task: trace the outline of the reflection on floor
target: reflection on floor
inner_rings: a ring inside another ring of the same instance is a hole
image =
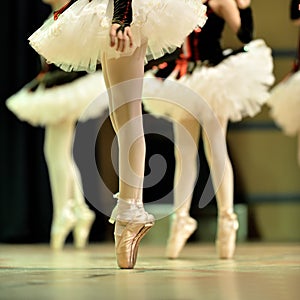
[[[300,244],[277,244],[247,243],[238,245],[235,260],[218,260],[213,244],[188,244],[178,260],[169,260],[164,257],[164,245],[151,245],[141,243],[136,268],[132,270],[121,270],[117,268],[114,253],[114,244],[108,244],[92,244],[87,249],[78,251],[68,244],[62,252],[52,252],[47,245],[0,245],[0,299],[87,299],[132,299],[142,300],[146,299],[177,300],[201,299],[228,300],[290,300],[299,299],[300,285]]]

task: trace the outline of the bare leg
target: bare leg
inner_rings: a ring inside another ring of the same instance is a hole
[[[130,56],[123,57],[116,59],[107,59],[102,56],[102,65],[106,79],[106,84],[110,89],[109,93],[110,99],[110,115],[114,129],[118,138],[119,154],[119,189],[118,204],[114,210],[112,218],[116,219],[115,232],[115,246],[118,264],[120,268],[133,268],[136,262],[138,246],[141,239],[154,224],[154,217],[147,214],[144,210],[142,198],[145,158],[145,145],[142,116],[142,110],[141,101],[144,72],[144,58],[147,44],[139,48]]]
[[[225,211],[229,213],[233,213],[233,174],[231,162],[228,155],[228,152],[224,153],[216,151],[215,153],[218,155],[226,155],[225,162],[225,169],[223,170],[224,166],[223,164],[219,165],[218,162],[221,160],[217,157],[212,157],[211,147],[214,147],[214,139],[212,134],[210,140],[204,131],[203,133],[204,147],[206,156],[209,164],[211,168],[214,167],[212,170],[211,169],[213,181],[215,176],[214,173],[218,172],[218,174],[224,172],[223,179],[217,191],[216,192],[216,196],[218,204],[219,214]],[[220,119],[220,123],[223,129],[224,133],[224,139],[227,131],[227,121],[221,120]],[[214,162],[214,165],[211,164]]]
[[[218,141],[214,138],[218,135],[211,134],[209,139],[206,133],[203,131],[205,153],[211,170],[213,182],[216,192],[216,196],[218,208],[218,230],[216,244],[217,244],[217,248],[220,258],[230,258],[233,256],[235,248],[236,231],[238,228],[238,224],[236,216],[233,212],[234,199],[233,194],[234,183],[232,166],[227,152],[219,151],[211,151],[212,148],[217,147]],[[223,129],[224,135],[224,139],[226,139],[227,125],[228,121],[219,119],[220,123]],[[218,188],[215,184],[217,179],[223,171],[224,176]],[[223,160],[221,156],[225,156],[225,166],[221,163]]]
[[[197,168],[198,146],[200,131],[200,125],[197,120],[191,117],[191,118],[184,119],[179,122],[173,122],[175,145],[175,163],[174,190],[174,204],[175,214],[174,214],[168,241],[166,255],[170,258],[176,258],[178,257],[186,242],[197,227],[197,221],[191,218],[189,213],[194,189],[197,178]]]
[[[113,126],[118,138],[119,154],[119,196],[123,199],[142,199],[143,178],[144,174],[145,146],[142,118],[142,112],[141,101],[143,78],[144,73],[143,69],[144,65],[144,60],[145,47],[138,48],[133,55],[120,58],[107,60],[104,58],[103,68],[107,84],[111,89],[109,90],[110,102],[110,114]]]
[[[90,211],[85,201],[82,191],[82,185],[80,175],[72,154],[73,137],[75,125],[75,121],[71,120],[67,120],[58,124],[46,126],[46,130],[44,151],[48,168],[53,200],[53,220],[51,232],[51,247],[55,249],[61,249],[67,236],[75,225],[74,238],[76,247],[81,248],[85,246],[91,225],[94,220],[94,213]]]
[[[176,163],[174,183],[175,192],[174,195],[174,202],[176,213],[180,213],[182,215],[189,215],[189,212],[197,175],[198,141],[199,143],[200,129],[200,125],[197,120],[193,118],[180,120],[180,123],[173,123],[175,143],[175,157]]]
[[[107,61],[105,53],[104,52],[102,59],[102,73],[104,78],[105,84],[108,89],[107,90],[109,98],[109,108],[110,118],[112,125],[113,128],[116,133],[117,129],[113,115],[112,106],[113,108],[112,100],[112,96],[110,86],[111,86],[110,83],[109,78],[107,72],[107,65],[106,61]]]
[[[91,210],[89,208],[85,201],[84,195],[82,189],[82,185],[81,176],[77,166],[72,155],[72,170],[70,170],[72,175],[72,196],[74,209],[74,213],[76,218],[76,223],[73,234],[74,242],[75,247],[79,249],[85,248],[88,241],[90,231],[93,223],[95,219],[95,213]]]
[[[66,238],[75,225],[76,220],[73,211],[73,202],[70,198],[72,191],[72,160],[70,155],[70,151],[73,140],[73,131],[74,125],[72,121],[46,126],[44,152],[48,168],[53,202],[53,218],[51,230],[51,239],[50,243],[52,248],[57,249],[61,249],[63,246]]]

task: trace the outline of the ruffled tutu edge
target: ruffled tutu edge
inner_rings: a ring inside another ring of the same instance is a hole
[[[274,121],[286,134],[291,136],[299,134],[300,130],[300,70],[290,77],[285,81],[278,83],[271,91],[271,93],[267,103],[270,108],[270,115]]]
[[[238,121],[247,116],[253,117],[258,113],[266,102],[269,96],[269,90],[275,79],[273,73],[273,61],[270,49],[263,40],[256,40],[246,45],[247,52],[240,53],[229,57],[216,66],[212,67],[201,66],[197,67],[191,75],[187,75],[179,79],[178,82],[194,91],[204,99],[218,117],[225,118],[234,122]],[[159,104],[149,98],[144,103],[146,110],[158,116],[162,117],[167,116],[177,120],[186,117],[181,108],[178,110],[176,105],[172,107],[169,105]],[[159,97],[167,97],[168,91],[165,84],[161,84],[161,89],[158,93]],[[200,110],[204,107],[201,104],[197,106],[196,102],[193,107],[199,112],[198,115],[203,115]],[[182,99],[182,106],[184,107],[189,99],[183,96]],[[172,80],[173,73],[169,78]]]
[[[180,47],[186,36],[198,26],[203,26],[206,20],[206,6],[197,0],[153,0],[133,1],[133,21],[131,26],[134,39],[134,46],[125,53],[121,53],[117,51],[109,46],[109,31],[112,15],[112,1],[104,0],[95,0],[91,2],[87,0],[78,0],[64,12],[59,17],[56,21],[49,19],[35,32],[29,38],[29,43],[39,54],[46,58],[49,63],[53,63],[57,65],[62,69],[66,71],[83,71],[94,72],[97,66],[101,61],[102,54],[105,52],[107,58],[117,58],[124,55],[131,55],[135,49],[148,41],[148,46],[145,60],[145,64],[149,59],[161,57],[166,53],[174,51],[176,47]],[[178,24],[178,19],[182,20],[180,27]]]
[[[101,71],[97,71],[96,73],[87,75],[73,81],[73,82],[47,89],[40,87],[34,92],[31,92],[26,89],[26,86],[6,100],[6,105],[20,120],[25,121],[34,126],[44,126],[59,123],[66,119],[73,120],[78,120],[79,118],[83,121],[99,116],[108,106],[108,99],[106,95],[106,89],[102,73]],[[99,96],[102,96],[100,101],[98,100]]]

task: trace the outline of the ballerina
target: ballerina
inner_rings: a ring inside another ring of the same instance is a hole
[[[83,195],[80,173],[72,155],[73,139],[77,121],[96,97],[106,90],[103,77],[100,71],[89,75],[85,72],[65,72],[54,65],[46,63],[45,59],[41,56],[41,71],[36,77],[19,91],[7,99],[6,105],[20,120],[25,121],[34,126],[41,126],[45,128],[44,153],[48,169],[53,203],[53,215],[51,228],[50,247],[56,250],[62,249],[68,235],[73,232],[74,246],[80,249],[86,247],[88,241],[90,230],[95,219],[95,213],[88,206]],[[62,10],[70,2],[63,0],[42,0],[49,4],[54,12],[50,15],[48,20],[53,18],[57,12]],[[97,109],[91,109],[84,116],[84,120],[98,117],[107,107],[109,103],[103,103],[102,108],[97,100]]]
[[[180,47],[187,35],[198,26],[202,26],[206,20],[205,8],[199,0],[145,0],[141,1],[121,0],[77,0],[59,15],[56,21],[50,21],[42,26],[29,37],[30,44],[39,54],[66,71],[79,70],[94,72],[98,63],[101,62],[103,73],[109,96],[110,119],[117,136],[119,149],[119,192],[116,196],[119,201],[112,213],[111,222],[115,222],[114,234],[115,238],[115,249],[118,266],[123,269],[130,269],[135,267],[139,242],[154,224],[155,218],[144,210],[142,193],[143,187],[145,156],[145,145],[141,103],[144,72],[144,63],[151,59],[161,57],[164,53],[173,51],[176,47]],[[179,19],[181,24],[177,27]]]
[[[253,24],[250,0],[210,0],[202,2],[207,6],[208,20],[202,29],[191,33],[182,48],[182,54],[177,60],[177,66],[171,74],[155,88],[154,98],[171,99],[169,86],[171,81],[177,80],[178,86],[174,87],[172,93],[179,94],[182,86],[187,87],[199,94],[207,103],[216,116],[216,120],[202,120],[206,116],[201,115],[202,103],[194,103],[195,99],[189,99],[183,95],[179,106],[171,103],[145,99],[144,104],[147,111],[159,117],[164,117],[173,122],[175,145],[175,159],[176,163],[174,181],[174,213],[165,255],[169,258],[177,258],[188,239],[197,228],[197,221],[190,216],[190,209],[194,187],[197,177],[198,140],[202,131],[205,152],[210,168],[218,206],[218,229],[216,237],[216,245],[218,256],[222,259],[232,258],[235,252],[236,234],[238,227],[238,220],[234,210],[233,188],[234,184],[232,165],[226,149],[221,151],[218,145],[220,139],[215,128],[218,122],[226,139],[228,121],[237,122],[248,116],[253,117],[260,111],[269,94],[268,89],[274,83],[272,52],[261,39],[253,40]],[[237,51],[227,51],[224,55],[220,40],[226,22],[243,44],[242,48]],[[188,102],[194,110],[186,111],[181,108],[186,107]],[[145,74],[150,78],[156,75],[150,71]],[[151,92],[145,91],[149,97]],[[194,146],[188,141],[192,139]],[[185,176],[181,173],[185,170]]]
[[[292,0],[290,4],[290,18],[294,25],[298,27],[298,47],[297,56],[294,62],[291,70],[276,86],[272,88],[270,97],[267,104],[270,108],[270,114],[275,122],[283,131],[286,135],[298,137],[298,146],[297,159],[299,167],[300,165],[300,111],[299,107],[300,103],[300,72],[299,68],[300,62],[300,5],[299,0]]]

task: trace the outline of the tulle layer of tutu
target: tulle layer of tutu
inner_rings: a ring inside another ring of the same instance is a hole
[[[163,80],[157,78],[151,70],[145,73],[143,85],[143,94],[142,99],[145,110],[156,117],[166,119],[171,122],[177,122],[183,119],[196,118],[200,123],[204,123],[216,120],[216,115],[206,101],[198,94],[190,88],[176,80],[177,71],[174,71],[167,79]]]
[[[271,91],[270,97],[267,103],[270,108],[270,112],[271,116],[276,124],[288,135],[293,136],[300,133],[300,70],[291,76],[286,80],[277,84]]]
[[[108,99],[106,95],[106,90],[104,81],[101,70],[96,72],[82,77],[70,83],[46,89],[40,85],[35,92],[29,91],[26,86],[6,100],[6,106],[21,120],[29,123],[34,126],[44,126],[59,123],[66,119],[71,120],[78,120],[83,121],[100,116],[108,106]]]
[[[39,54],[46,58],[49,63],[54,63],[64,70],[69,71],[73,70],[78,71],[84,70],[90,72],[95,71],[96,65],[100,63],[103,52],[109,58],[117,58],[121,55],[130,55],[138,47],[147,41],[148,45],[145,61],[158,58],[162,56],[166,53],[174,51],[175,47],[180,47],[186,36],[198,26],[203,26],[206,21],[206,7],[198,0],[145,0],[141,1],[137,0],[132,0],[133,14],[133,21],[131,26],[134,46],[122,54],[109,46],[109,33],[113,10],[113,1],[109,0],[78,0],[65,11],[59,17],[55,22],[51,17],[36,31],[29,38],[29,43]]]
[[[191,75],[185,75],[178,80],[179,88],[181,84],[196,92],[208,105],[217,117],[228,119],[234,122],[240,120],[244,117],[248,116],[252,117],[258,113],[266,102],[269,95],[269,90],[274,82],[273,67],[273,61],[270,49],[263,40],[255,40],[245,46],[247,51],[230,56],[214,67],[198,66]],[[162,117],[167,116],[178,120],[187,117],[180,106],[176,105],[171,105],[165,102],[152,101],[149,96],[148,100],[144,101],[145,109],[155,115]],[[145,94],[151,94],[151,89],[156,90],[156,97],[161,98],[168,97],[168,86],[167,81],[156,83],[161,87],[150,86],[146,86]],[[192,107],[193,111],[193,115],[204,116],[201,112],[203,108],[203,103],[197,105],[196,102]],[[191,100],[182,95],[182,107],[185,107],[187,103]]]

